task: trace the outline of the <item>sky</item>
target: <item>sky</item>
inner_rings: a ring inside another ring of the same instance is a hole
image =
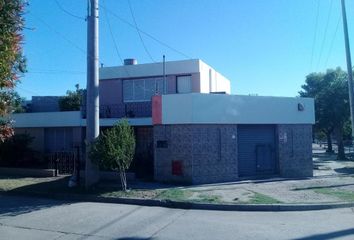
[[[149,63],[153,61],[162,61],[162,56],[166,54],[166,61],[193,59],[201,59],[230,80],[232,94],[255,94],[267,96],[297,96],[307,75],[312,72],[324,72],[326,69],[340,67],[346,70],[345,53],[340,1],[334,0],[130,0],[131,12],[129,6],[129,0],[99,0],[100,8],[99,29],[99,57],[104,66],[116,66],[122,64],[120,58],[136,58],[139,63]],[[64,95],[67,90],[74,90],[76,84],[86,88],[86,23],[84,19],[87,13],[87,0],[30,0],[25,14],[26,28],[24,32],[24,54],[27,59],[27,70],[17,88],[21,96],[29,99],[34,95]],[[354,50],[354,1],[346,0],[350,43]],[[133,15],[138,28],[145,32],[140,37],[135,27]]]

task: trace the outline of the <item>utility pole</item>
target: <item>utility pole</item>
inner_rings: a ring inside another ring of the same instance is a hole
[[[353,97],[353,86],[352,67],[351,58],[349,41],[348,32],[347,21],[345,4],[345,0],[341,0],[342,11],[343,25],[345,43],[346,55],[347,68],[348,78],[349,97],[350,103],[351,124],[352,130],[352,141],[354,138],[354,116]]]
[[[162,94],[167,94],[167,92],[166,85],[167,87],[166,78],[166,68],[165,55],[163,55],[163,87]]]
[[[87,188],[98,182],[99,178],[99,170],[97,165],[93,163],[89,157],[89,149],[90,145],[99,135],[99,74],[98,45],[98,0],[88,0],[87,34],[87,79],[86,114],[86,154],[85,177],[85,187]]]

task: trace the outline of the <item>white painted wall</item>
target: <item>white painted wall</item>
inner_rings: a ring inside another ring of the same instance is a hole
[[[207,93],[220,91],[224,91],[229,94],[231,93],[230,84],[230,80],[229,80],[221,74],[216,71],[211,67],[202,61],[198,59],[191,59],[193,60],[172,61],[166,62],[166,75],[176,75],[191,74],[200,73],[200,93]],[[123,78],[132,78],[145,77],[162,76],[163,72],[163,65],[162,61],[157,63],[142,64],[122,66],[112,67],[106,67],[100,68],[100,80]],[[212,89],[210,89],[210,77],[212,78]],[[210,76],[209,71],[212,75]]]
[[[230,80],[229,80],[221,74],[211,67],[205,63],[203,61],[199,60],[200,82],[201,89],[201,93],[220,92],[226,92],[227,94],[231,94]]]
[[[49,112],[27,113],[22,113],[14,114],[10,117],[14,120],[14,128],[31,127],[66,127],[81,126],[81,120],[80,111],[69,111],[67,112]]]
[[[135,65],[131,65],[112,67],[106,67],[100,68],[99,74],[100,80],[108,79],[123,78],[147,77],[156,76],[163,76],[163,65],[162,61],[157,63],[139,64]],[[166,75],[186,74],[195,73],[199,72],[199,60],[195,59],[190,60],[170,61],[166,62]]]
[[[14,128],[24,128],[47,127],[75,127],[86,126],[86,119],[81,119],[80,111],[70,111],[66,112],[50,112],[28,113],[24,113],[14,114],[10,117],[14,120]],[[129,123],[133,126],[148,126],[152,125],[152,118],[132,118],[128,119]],[[115,118],[110,119],[100,119],[100,126],[112,126],[121,119]]]
[[[228,95],[212,94],[203,94],[194,93],[190,94],[186,94],[162,95],[162,123],[165,124],[314,124],[315,120],[314,113],[314,101],[310,98],[271,97],[253,96]],[[304,111],[298,111],[298,103],[304,104]]]

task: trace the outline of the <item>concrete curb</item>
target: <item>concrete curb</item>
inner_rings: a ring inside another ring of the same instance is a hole
[[[327,203],[321,204],[219,204],[188,202],[184,202],[165,200],[144,199],[122,198],[100,197],[90,195],[70,194],[52,194],[37,192],[33,192],[29,193],[25,192],[15,191],[8,192],[0,191],[0,195],[22,196],[31,197],[36,197],[77,202],[87,201],[88,202],[113,203],[122,204],[126,204],[144,206],[151,206],[171,208],[179,209],[202,210],[234,211],[274,211],[272,212],[281,211],[308,211],[332,209],[354,207],[354,202]]]

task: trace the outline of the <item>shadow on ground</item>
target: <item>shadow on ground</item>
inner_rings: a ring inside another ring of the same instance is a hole
[[[333,170],[336,172],[342,174],[354,174],[354,167],[344,167],[342,168],[337,168]]]
[[[328,233],[313,235],[305,237],[300,238],[296,238],[296,240],[324,240],[335,239],[345,237],[352,236],[352,239],[354,239],[354,228],[352,228],[350,229],[342,230]]]
[[[152,240],[155,238],[145,238],[133,237],[129,237],[127,238],[118,238],[115,240]]]
[[[322,189],[329,188],[336,188],[349,186],[353,186],[354,184],[336,184],[338,185],[333,185],[319,186],[307,187],[301,188],[297,188],[293,189],[293,191],[308,190]]]
[[[62,205],[70,204],[69,202],[63,201],[57,201],[44,199],[30,198],[13,197],[8,197],[8,196],[5,198],[0,196],[0,219],[1,217],[10,216],[15,216],[40,210],[54,207]],[[9,198],[10,198],[11,201],[9,201]]]

